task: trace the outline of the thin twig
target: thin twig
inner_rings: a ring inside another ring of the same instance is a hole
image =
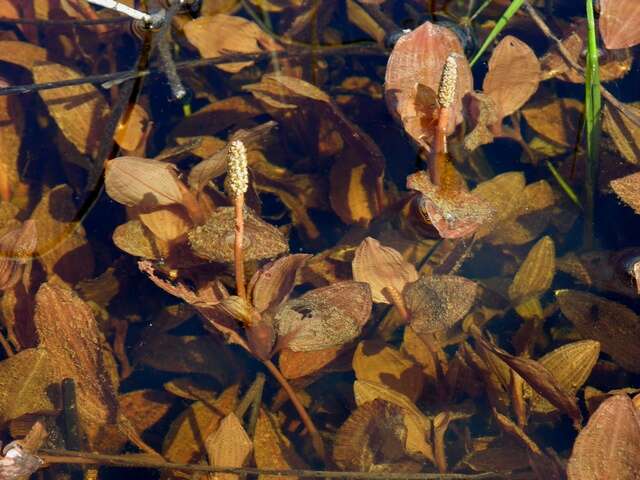
[[[248,435],[252,438],[254,437],[261,404],[262,404],[262,399],[265,382],[265,377],[262,372],[258,372],[254,385],[256,385],[256,389],[251,408],[249,419],[247,425],[247,431]]]
[[[0,88],[0,96],[19,94],[25,94],[45,90],[87,84],[119,83],[128,80],[147,76],[151,74],[163,73],[161,69],[154,68],[152,69],[120,71],[113,73],[87,76],[80,78],[61,81],[22,85]],[[319,48],[313,51],[304,50],[279,54],[287,58],[295,58],[310,55],[372,55],[377,56],[386,54],[376,43],[367,42],[358,44],[333,46]],[[199,59],[176,62],[176,69],[179,70],[226,63],[244,61],[258,61],[270,57],[271,52],[262,52],[253,54],[229,54],[214,58]]]
[[[320,435],[311,418],[302,404],[294,389],[276,366],[271,360],[265,360],[263,363],[275,378],[288,395],[291,402],[298,413],[312,440],[312,443],[315,450],[322,459],[325,459],[326,453],[324,448],[324,444]]]
[[[305,470],[300,469],[284,470],[279,470],[252,468],[240,468],[202,465],[198,464],[183,464],[150,460],[132,455],[109,455],[93,453],[42,449],[39,453],[40,458],[51,464],[79,464],[96,465],[112,467],[166,469],[194,472],[223,473],[256,475],[319,478],[351,479],[390,480],[463,480],[500,479],[505,477],[499,474],[490,472],[478,474],[449,474],[427,473],[387,473]]]
[[[2,331],[0,331],[0,344],[3,348],[4,349],[7,356],[8,357],[12,357],[15,353],[13,349],[2,333]]]
[[[0,23],[22,25],[20,24],[31,25],[35,25],[45,27],[52,27],[67,26],[71,27],[86,26],[97,26],[109,24],[119,24],[128,23],[132,20],[127,17],[117,17],[79,20],[77,19],[49,19],[27,18],[12,18],[0,17]]]

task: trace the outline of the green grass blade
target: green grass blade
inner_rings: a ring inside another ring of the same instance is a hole
[[[585,180],[587,227],[590,233],[589,238],[592,238],[592,232],[594,216],[595,198],[597,187],[597,177],[599,165],[599,152],[601,132],[601,124],[602,102],[600,92],[600,84],[598,54],[598,49],[596,39],[596,28],[592,0],[586,0],[587,26],[587,58],[585,72],[585,118],[587,153],[587,160]]]
[[[549,160],[546,160],[546,165],[557,182],[561,188],[572,202],[582,209],[582,206],[578,197],[578,196],[568,183],[565,180],[555,167]]]
[[[478,51],[474,56],[470,62],[470,65],[473,66],[507,24],[513,16],[517,12],[524,2],[524,0],[513,0],[509,6],[502,15]]]

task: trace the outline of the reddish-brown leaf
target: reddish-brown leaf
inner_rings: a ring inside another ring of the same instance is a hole
[[[640,21],[640,3],[635,0],[600,0],[601,11],[599,21],[600,32],[606,47],[609,49],[619,49],[633,46],[640,43],[640,29],[637,28]]]

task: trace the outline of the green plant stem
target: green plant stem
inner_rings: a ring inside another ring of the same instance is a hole
[[[509,6],[498,20],[496,24],[478,51],[470,61],[470,66],[473,66],[491,44],[497,36],[500,33],[523,4],[524,0],[513,0]]]
[[[587,26],[587,58],[585,72],[585,116],[587,151],[587,163],[585,171],[586,213],[586,240],[588,244],[592,242],[593,238],[595,199],[597,188],[597,180],[599,165],[599,152],[601,132],[601,123],[602,103],[600,89],[598,51],[596,37],[596,30],[592,0],[586,0]]]
[[[568,183],[564,179],[554,166],[550,161],[546,160],[546,165],[562,189],[569,198],[575,204],[580,208],[582,207],[577,195]]]

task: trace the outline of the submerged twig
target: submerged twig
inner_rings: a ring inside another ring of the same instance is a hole
[[[506,477],[499,474],[491,472],[476,474],[407,473],[330,471],[295,469],[289,470],[283,470],[252,468],[213,466],[198,464],[183,464],[150,460],[129,454],[121,455],[111,455],[83,452],[43,449],[39,452],[41,458],[51,464],[68,464],[72,463],[115,467],[134,468],[168,469],[195,472],[222,473],[275,476],[293,476],[313,478],[354,479],[387,480],[471,480],[498,479]]]

